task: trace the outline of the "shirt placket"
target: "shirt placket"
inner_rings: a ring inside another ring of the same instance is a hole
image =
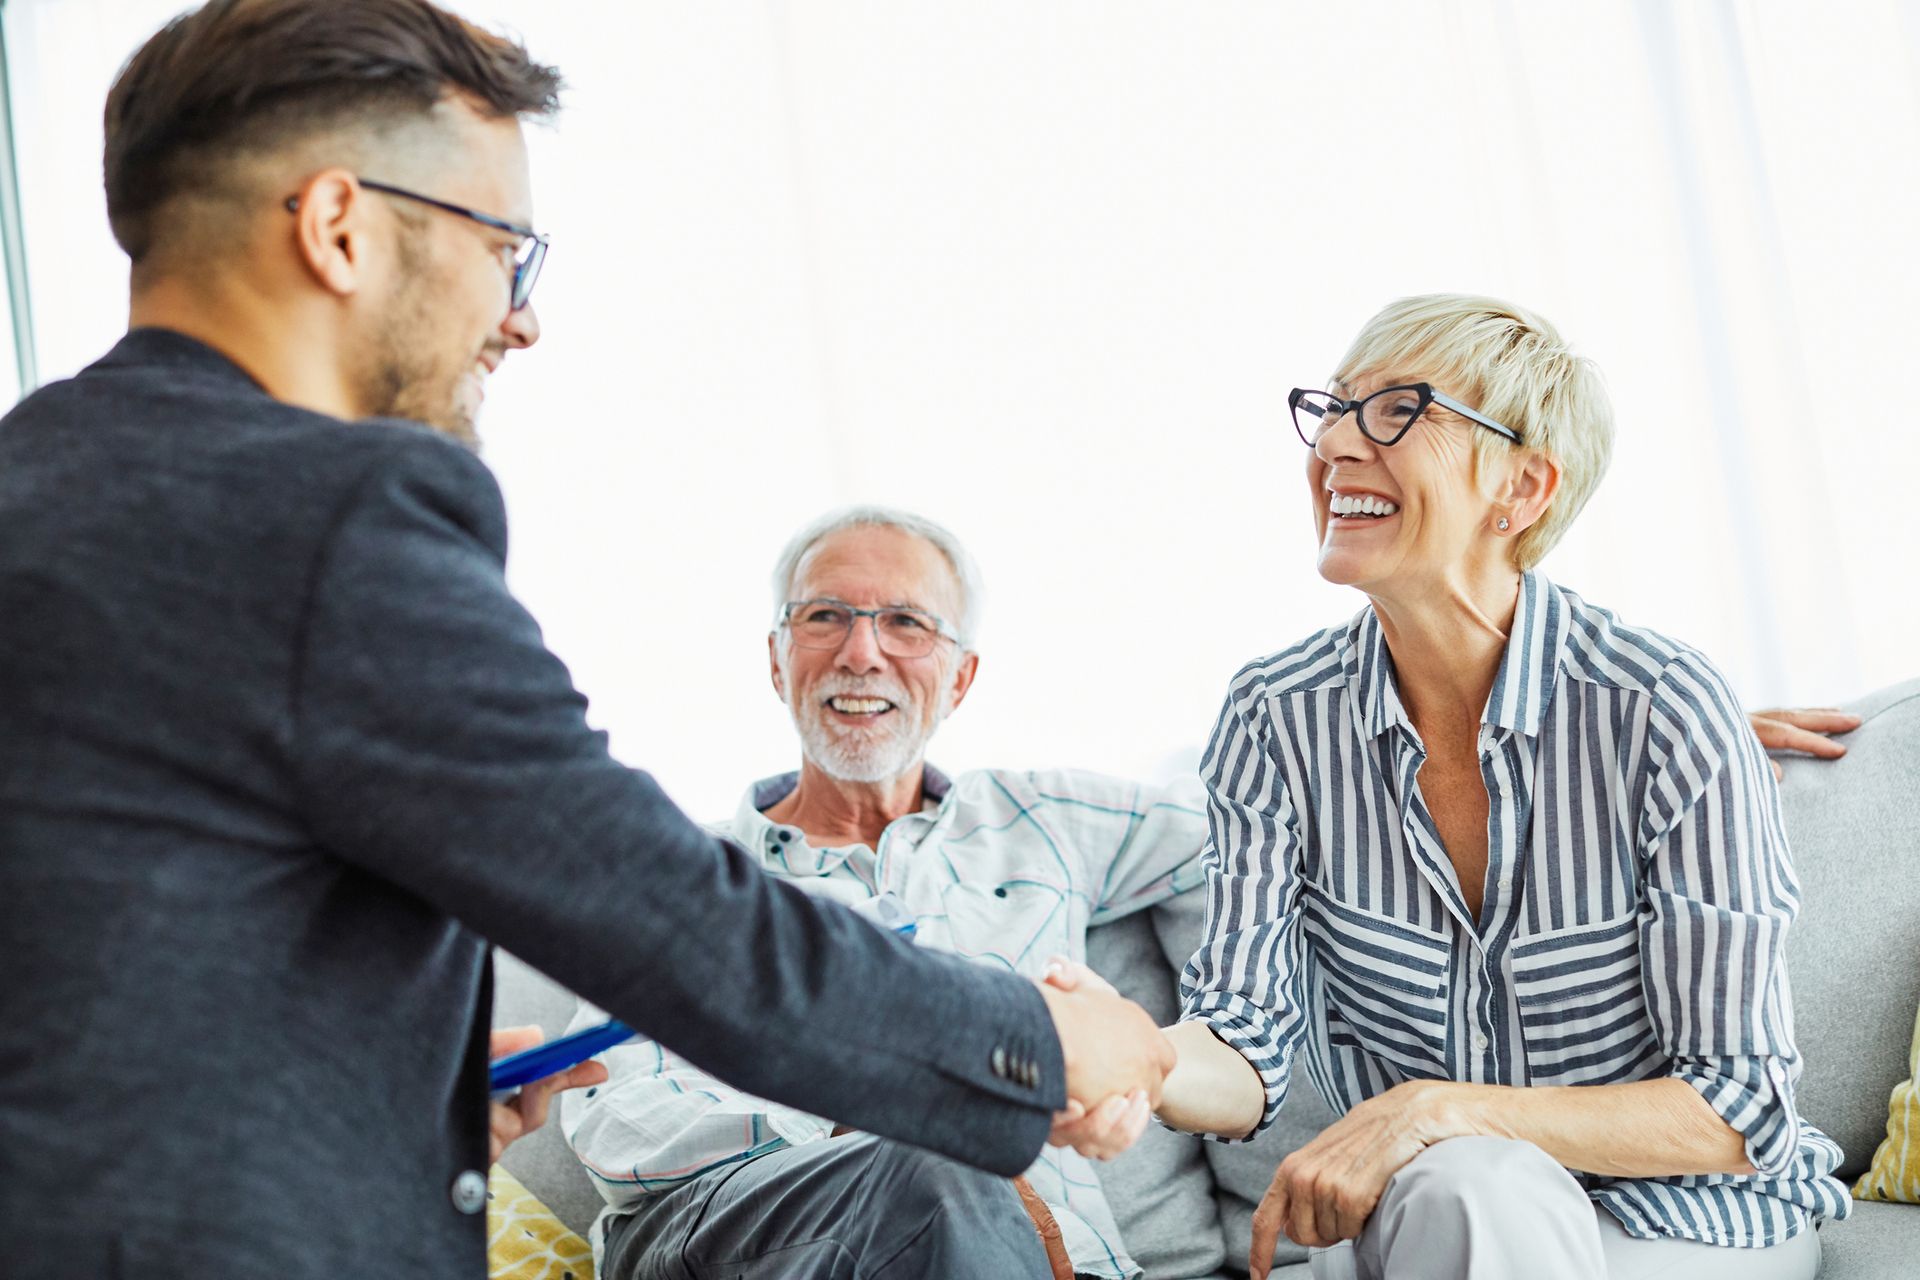
[[[1467,968],[1465,1007],[1473,1025],[1468,1040],[1473,1049],[1478,1081],[1518,1086],[1527,1083],[1524,1048],[1519,1038],[1517,1010],[1505,972],[1505,957],[1518,924],[1523,888],[1521,882],[1530,807],[1522,773],[1522,744],[1518,734],[1485,724],[1480,729],[1479,750],[1482,778],[1489,797],[1488,867],[1480,928],[1473,934],[1472,963]]]
[[[1512,1084],[1525,1075],[1524,1054],[1517,1040],[1517,1018],[1502,970],[1506,946],[1513,933],[1521,892],[1519,877],[1526,802],[1510,781],[1498,777],[1498,764],[1507,768],[1509,778],[1517,777],[1518,756],[1515,735],[1483,725],[1478,743],[1482,776],[1489,798],[1488,871],[1481,922],[1470,916],[1454,870],[1418,789],[1417,774],[1426,757],[1423,747],[1410,734],[1400,734],[1399,773],[1405,838],[1416,864],[1433,887],[1451,920],[1454,943],[1449,999],[1450,1015],[1461,1029],[1453,1040],[1451,1068],[1457,1077],[1472,1083]]]
[[[1432,888],[1454,926],[1470,934],[1474,932],[1474,924],[1459,889],[1456,875],[1419,789],[1417,775],[1426,758],[1424,747],[1408,730],[1398,733],[1398,779],[1401,815],[1405,845],[1417,868]]]

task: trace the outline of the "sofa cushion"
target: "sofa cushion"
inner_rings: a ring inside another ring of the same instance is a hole
[[[1212,1275],[1222,1264],[1225,1250],[1213,1182],[1199,1139],[1152,1124],[1137,1144],[1123,1155],[1096,1168],[1129,1251],[1153,1280],[1185,1280]],[[1160,947],[1149,913],[1137,913],[1088,932],[1088,963],[1164,1027],[1177,1017],[1177,983]]]
[[[1848,707],[1864,718],[1862,726],[1844,739],[1850,754],[1834,762],[1780,756],[1785,773],[1780,795],[1803,896],[1802,912],[1787,940],[1798,1041],[1806,1065],[1796,1099],[1802,1116],[1838,1141],[1846,1155],[1839,1176],[1850,1180],[1862,1174],[1885,1132],[1888,1095],[1904,1074],[1915,1009],[1920,1003],[1920,819],[1913,806],[1920,759],[1920,679],[1872,695]]]
[[[1920,1255],[1920,1207],[1882,1203],[1855,1203],[1851,1217],[1843,1221],[1825,1223],[1820,1229],[1823,1280],[1910,1280],[1916,1269],[1915,1258]]]

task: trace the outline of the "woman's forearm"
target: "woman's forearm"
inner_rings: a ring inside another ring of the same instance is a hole
[[[1453,1136],[1484,1135],[1530,1141],[1565,1167],[1610,1177],[1662,1177],[1713,1173],[1752,1175],[1744,1138],[1720,1117],[1697,1091],[1681,1079],[1663,1078],[1625,1084],[1559,1087],[1512,1087],[1421,1080],[1400,1087],[1417,1091],[1435,1123],[1429,1131]],[[1219,1039],[1205,1023],[1186,1020],[1166,1030],[1178,1053],[1177,1065],[1166,1080],[1157,1114],[1170,1127],[1241,1138],[1257,1127],[1265,1107],[1265,1089],[1258,1074],[1242,1054]]]
[[[1452,1111],[1458,1132],[1531,1141],[1566,1168],[1612,1177],[1661,1177],[1712,1173],[1753,1174],[1742,1136],[1725,1123],[1696,1090],[1680,1079],[1666,1078],[1616,1085],[1557,1087],[1512,1087],[1447,1083],[1435,1084],[1437,1104]]]
[[[1178,1054],[1177,1067],[1166,1077],[1157,1114],[1168,1125],[1188,1131],[1243,1138],[1258,1125],[1265,1108],[1265,1088],[1257,1072],[1240,1052],[1221,1041],[1205,1023],[1187,1020],[1165,1029]]]

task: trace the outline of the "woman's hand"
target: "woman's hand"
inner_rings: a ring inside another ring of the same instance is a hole
[[[606,1066],[598,1061],[587,1061],[557,1074],[528,1084],[508,1101],[490,1103],[490,1161],[497,1162],[508,1145],[540,1127],[545,1121],[552,1095],[563,1090],[603,1083],[609,1078]],[[542,1042],[543,1036],[538,1026],[496,1029],[491,1033],[490,1058],[496,1059],[534,1047]]]
[[[1837,758],[1846,754],[1846,746],[1832,740],[1831,735],[1849,732],[1859,727],[1861,719],[1856,715],[1829,708],[1764,710],[1750,713],[1750,722],[1763,747],[1768,751],[1795,750],[1823,758]],[[1783,771],[1777,762],[1771,762],[1778,781],[1783,777]]]
[[[1078,1100],[1070,1100],[1063,1111],[1055,1113],[1048,1143],[1054,1146],[1070,1146],[1083,1156],[1109,1161],[1133,1145],[1143,1133],[1151,1116],[1151,1105],[1144,1090],[1136,1090],[1130,1094],[1109,1096],[1088,1111]],[[1045,982],[1065,992],[1087,987],[1116,995],[1115,989],[1088,966],[1057,956],[1048,961]]]
[[[1446,1102],[1449,1083],[1413,1080],[1359,1104],[1282,1162],[1253,1216],[1249,1264],[1252,1280],[1266,1280],[1280,1233],[1304,1247],[1326,1247],[1359,1235],[1391,1177],[1433,1143],[1467,1132]]]

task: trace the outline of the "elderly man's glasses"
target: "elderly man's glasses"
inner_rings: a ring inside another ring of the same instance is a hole
[[[526,306],[547,254],[550,238],[527,227],[456,204],[386,183],[360,178],[360,185],[367,189],[416,202],[469,219],[484,226],[518,237],[520,242],[516,250],[511,291],[511,309],[518,311]],[[297,197],[288,201],[289,209],[297,209]]]
[[[1289,393],[1288,403],[1299,437],[1311,448],[1348,412],[1356,412],[1361,433],[1376,443],[1388,447],[1398,442],[1430,405],[1436,404],[1506,438],[1514,444],[1524,443],[1519,433],[1423,383],[1387,387],[1359,400],[1346,400],[1325,392],[1296,388]]]
[[[958,634],[946,621],[924,611],[898,606],[864,609],[830,598],[786,603],[779,624],[786,627],[796,646],[807,649],[836,650],[846,642],[854,625],[862,618],[871,618],[879,651],[894,657],[925,657],[942,638],[958,643]]]

